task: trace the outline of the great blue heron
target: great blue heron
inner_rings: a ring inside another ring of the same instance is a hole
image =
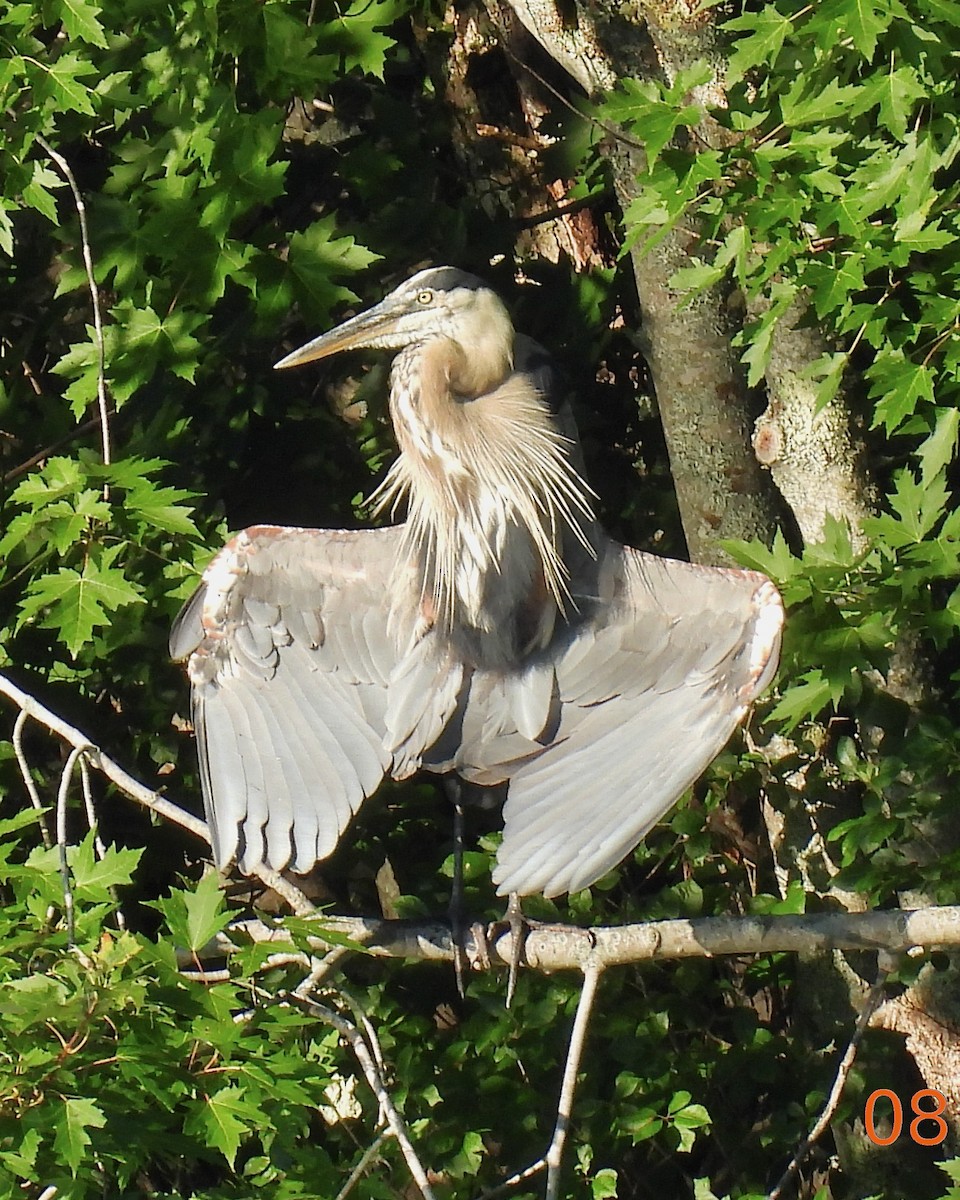
[[[257,526],[236,535],[216,557],[172,629],[171,653],[188,662],[204,799],[217,864],[305,871],[332,853],[353,815],[387,774],[402,780],[422,768],[486,786],[506,785],[503,837],[493,874],[499,893],[557,895],[589,886],[630,852],[718,753],[775,670],[782,619],[780,594],[764,575],[670,561],[615,544],[593,517],[592,493],[577,470],[577,446],[558,411],[557,387],[546,352],[514,330],[504,304],[480,279],[447,266],[418,272],[375,306],[285,357],[277,367],[291,367],[353,348],[397,350],[390,379],[389,407],[401,452],[378,493],[381,510],[407,501],[406,524],[362,532]]]

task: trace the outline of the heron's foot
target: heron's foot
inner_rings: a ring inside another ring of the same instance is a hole
[[[527,937],[531,929],[538,927],[541,923],[526,917],[523,913],[519,893],[510,893],[504,916],[498,921],[493,922],[487,927],[486,936],[492,942],[501,933],[508,930],[511,936],[511,942],[507,993],[505,1007],[510,1009],[515,992],[519,968],[525,961],[525,947]]]
[[[464,976],[470,966],[465,945],[466,928],[463,919],[462,907],[458,905],[451,905],[449,914],[456,984],[458,994],[462,1001],[465,997],[465,989]]]
[[[458,993],[461,999],[465,999],[465,976],[471,970],[488,970],[491,965],[489,950],[488,927],[485,923],[473,922],[468,926],[452,911],[450,917],[455,974]]]

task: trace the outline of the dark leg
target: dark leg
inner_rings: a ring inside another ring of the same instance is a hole
[[[523,947],[527,940],[527,935],[530,925],[520,905],[520,894],[512,891],[506,904],[506,911],[500,919],[487,926],[486,935],[488,941],[492,942],[505,928],[510,930],[510,972],[506,978],[506,1009],[511,1006],[517,986],[517,973],[523,960]]]
[[[461,799],[462,789],[460,780],[453,775],[443,776],[444,790],[454,809],[454,872],[449,911],[457,988],[460,998],[465,997],[464,977],[466,958],[464,947],[464,894],[463,871],[464,815]]]

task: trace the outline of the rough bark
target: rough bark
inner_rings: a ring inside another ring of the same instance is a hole
[[[448,10],[446,18],[455,34],[437,74],[442,74],[444,96],[453,124],[453,143],[467,186],[484,212],[513,222],[517,228],[516,249],[519,258],[544,259],[554,263],[567,256],[579,271],[606,265],[593,215],[586,208],[550,217],[552,210],[562,207],[570,182],[548,176],[542,154],[551,144],[540,125],[550,106],[533,76],[515,67],[530,55],[529,37],[512,10],[498,0],[486,0],[486,6],[474,4]]]
[[[774,327],[766,376],[767,406],[754,427],[753,444],[758,461],[769,469],[774,482],[792,511],[805,545],[823,541],[826,517],[845,519],[855,551],[866,548],[862,522],[876,511],[876,492],[866,472],[862,442],[855,434],[848,404],[842,394],[817,411],[817,384],[806,375],[806,369],[830,350],[820,330],[811,321],[805,296],[798,296]]]
[[[878,1009],[871,1023],[873,1027],[895,1032],[905,1037],[907,1049],[914,1059],[927,1086],[940,1092],[946,1100],[945,1115],[955,1128],[960,1127],[960,979],[955,969],[941,972],[926,968],[917,982],[902,995],[887,1001]]]
[[[749,397],[738,359],[729,341],[736,327],[723,288],[709,289],[692,303],[681,305],[670,281],[677,268],[688,263],[695,230],[675,229],[649,251],[633,251],[632,258],[642,317],[641,340],[654,383],[690,558],[703,563],[728,562],[718,543],[725,538],[772,540],[778,514],[772,491],[757,462],[750,443]],[[544,49],[590,93],[609,88],[631,65],[652,59],[638,26],[632,37],[616,37],[616,54],[609,47],[614,24],[600,28],[583,6],[577,9],[576,23],[570,23],[551,0],[511,0],[515,13]],[[663,11],[654,42],[659,71],[670,77],[694,55],[711,25],[699,18],[669,25]],[[619,146],[611,152],[610,160],[620,201],[625,207],[636,193],[636,178],[643,165],[636,153]]]
[[[543,971],[605,969],[645,961],[784,952],[819,955],[838,948],[885,953],[919,953],[919,949],[949,946],[960,942],[960,906],[946,906],[913,911],[893,910],[858,914],[832,913],[792,916],[748,916],[677,919],[622,926],[583,928],[566,925],[541,925],[529,931],[524,942],[524,960],[531,968]],[[337,946],[345,935],[367,954],[424,961],[453,961],[455,947],[447,923],[385,920],[317,915],[316,951],[330,949],[324,938],[325,928],[334,934]],[[507,930],[491,941],[478,942],[472,930],[464,935],[465,951],[476,969],[512,964],[512,934]],[[289,935],[283,928],[245,919],[235,926],[254,940],[289,944]],[[212,945],[206,957],[231,947],[229,934]]]
[[[675,228],[652,249],[631,253],[641,312],[641,345],[650,367],[689,553],[693,561],[712,564],[730,563],[719,544],[722,539],[772,540],[779,513],[768,482],[751,448],[749,399],[743,374],[731,339],[737,328],[721,288],[708,289],[685,305],[670,282],[676,271],[690,262],[691,231]],[[617,182],[623,204],[631,201],[636,169],[632,154],[621,156]]]

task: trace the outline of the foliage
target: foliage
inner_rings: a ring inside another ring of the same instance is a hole
[[[608,527],[638,544],[658,529],[669,548],[678,538],[656,422],[631,415],[612,437],[583,365],[626,356],[611,330],[619,281],[570,279],[541,263],[522,264],[537,287],[514,287],[515,231],[466,196],[437,72],[448,39],[431,7],[392,0],[188,0],[176,5],[45,0],[0,11],[0,98],[7,116],[0,151],[0,413],[4,450],[0,637],[5,665],[153,785],[197,797],[191,746],[170,720],[186,708],[184,684],[165,652],[168,623],[226,530],[254,521],[349,525],[392,449],[378,402],[383,370],[344,365],[326,389],[270,373],[268,364],[347,305],[424,261],[455,261],[491,277],[514,300],[519,325],[565,355],[578,385],[592,478],[605,484]],[[533,915],[588,924],[733,911],[804,912],[822,899],[798,882],[780,896],[752,799],[762,790],[778,807],[817,802],[838,809],[830,840],[844,886],[878,904],[916,887],[931,899],[955,897],[960,857],[949,847],[928,861],[959,754],[945,703],[917,715],[882,685],[903,645],[924,647],[940,694],[953,698],[959,612],[957,516],[951,507],[958,430],[956,57],[960,8],[949,0],[835,0],[814,6],[752,4],[729,22],[728,107],[711,113],[728,136],[705,143],[693,92],[709,75],[697,65],[669,84],[627,80],[600,111],[648,145],[642,191],[626,215],[626,244],[654,241],[677,222],[698,218],[703,238],[676,283],[689,292],[729,280],[760,314],[741,342],[751,383],[762,384],[774,321],[802,294],[831,337],[831,354],[811,367],[825,405],[843,383],[865,422],[884,501],[857,550],[840,519],[817,545],[739,546],[738,556],[779,581],[791,611],[779,693],[763,715],[784,756],[732,748],[619,874],[562,903],[534,901]],[[299,977],[248,946],[212,985],[184,979],[171,947],[198,948],[228,916],[210,875],[194,886],[199,852],[109,795],[97,797],[107,854],[100,862],[70,809],[77,946],[67,945],[58,862],[27,819],[10,745],[0,746],[0,1162],[0,1197],[57,1185],[61,1195],[335,1196],[376,1134],[377,1109],[346,1046],[312,1015],[276,1001]],[[576,1112],[567,1195],[759,1195],[822,1107],[844,1030],[820,1037],[792,1007],[793,962],[775,955],[749,963],[653,964],[606,977]],[[346,976],[379,1031],[394,1096],[444,1197],[472,1195],[540,1155],[549,1137],[562,1048],[577,999],[576,981],[524,974],[509,1014],[497,978],[473,979],[461,1004],[448,972],[355,958]],[[403,913],[444,911],[450,837],[433,788],[388,787],[323,874],[332,899],[370,913],[385,902],[377,869],[395,876]],[[112,407],[113,461],[103,464],[95,415],[100,365],[74,195],[47,146],[67,159],[82,194],[104,326],[103,371]],[[853,1123],[872,1087],[889,1086],[896,1055],[878,1040],[850,1081],[838,1119]],[[496,910],[488,870],[496,820],[481,813],[467,892],[472,912]],[[407,1190],[398,1149],[387,1141],[356,1192],[379,1197]],[[61,767],[57,746],[31,731],[25,748],[48,797]],[[118,887],[129,928],[116,927]]]
[[[172,946],[202,944],[228,919],[216,876],[208,876],[195,892],[177,890],[159,903],[168,922],[157,940],[116,927],[115,889],[129,884],[140,852],[112,848],[97,862],[89,835],[70,854],[77,917],[75,945],[69,946],[55,916],[64,904],[56,849],[22,852],[15,819],[0,822],[4,903],[0,920],[0,1016],[5,1034],[0,1069],[0,1195],[14,1199],[32,1185],[57,1187],[60,1195],[78,1197],[112,1194],[186,1195],[231,1167],[233,1184],[209,1187],[210,1196],[245,1195],[251,1187],[269,1186],[278,1197],[328,1196],[339,1186],[333,1160],[310,1141],[330,1121],[330,1142],[343,1140],[337,1108],[350,1115],[353,1080],[337,1074],[337,1035],[298,1010],[263,1001],[266,985],[255,995],[250,974],[208,985],[184,979]]]
[[[738,289],[754,317],[741,334],[742,356],[751,386],[763,381],[776,322],[801,297],[824,331],[831,349],[806,369],[823,409],[842,387],[869,430],[870,462],[885,493],[882,510],[864,524],[867,546],[853,550],[844,514],[836,514],[820,542],[798,549],[781,536],[774,546],[730,547],[740,561],[770,574],[781,585],[789,610],[779,699],[770,715],[771,727],[794,737],[797,750],[783,767],[806,774],[808,786],[859,793],[850,816],[833,827],[842,873],[834,882],[883,902],[906,888],[924,887],[945,898],[955,894],[956,874],[931,884],[918,850],[953,783],[958,749],[951,722],[934,711],[918,722],[882,682],[927,655],[935,665],[929,685],[955,696],[960,606],[960,518],[953,505],[960,396],[960,343],[954,282],[958,267],[957,161],[960,145],[955,78],[946,65],[957,52],[960,6],[936,2],[862,4],[857,0],[839,0],[798,10],[792,5],[766,4],[725,22],[733,44],[725,76],[727,107],[710,113],[725,134],[697,152],[655,134],[637,198],[625,215],[629,242],[653,243],[680,220],[699,219],[702,243],[673,281],[689,296],[723,281]],[[647,86],[640,110],[629,87],[610,95],[602,111],[646,142],[646,126],[696,136],[703,110],[690,111],[688,89],[704,79],[693,72],[668,88]],[[840,714],[826,743],[818,730],[826,712]]]

